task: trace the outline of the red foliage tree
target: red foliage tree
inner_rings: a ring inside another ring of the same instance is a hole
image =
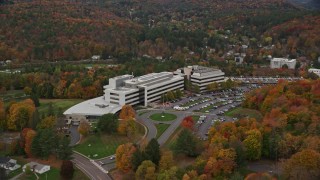
[[[192,116],[188,116],[184,118],[181,124],[182,126],[188,129],[193,130],[194,126],[194,122]]]

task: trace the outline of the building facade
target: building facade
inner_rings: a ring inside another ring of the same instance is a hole
[[[320,76],[320,69],[311,68],[307,70],[309,71],[307,72],[312,73],[310,72],[315,73],[319,78]]]
[[[295,69],[296,63],[296,59],[291,59],[291,60],[284,58],[273,58],[270,62],[270,68],[272,69],[276,69],[281,68],[285,65],[289,66],[288,67],[288,69]]]
[[[138,77],[135,78],[131,75],[125,75],[116,77],[109,79],[109,85],[104,86],[104,93],[105,93],[104,97],[107,102],[111,104],[117,104],[122,106],[126,104],[134,105],[138,104],[142,104],[146,106],[151,102],[159,100],[161,96],[169,91],[177,90],[178,89],[183,90],[184,86],[184,78],[180,75],[175,75],[170,72],[163,72],[159,73],[153,73]]]
[[[197,85],[200,89],[201,92],[206,91],[207,85],[212,83],[215,82],[221,82],[225,81],[225,73],[218,69],[210,68],[202,66],[194,65],[195,66],[190,66],[183,68],[181,68],[175,71],[174,74],[181,75],[185,75],[187,78],[193,85]]]
[[[127,104],[132,105],[143,104],[141,105],[148,106],[152,102],[160,100],[161,96],[169,91],[173,91],[178,89],[183,90],[184,88],[184,77],[180,75],[175,75],[171,72],[162,72],[158,73],[153,73],[142,76],[136,77],[132,75],[124,75],[115,77],[109,79],[109,84],[104,87],[104,96],[99,97],[82,102],[70,108],[64,112],[65,117],[66,115],[67,124],[79,125],[80,122],[85,120],[91,122],[89,121],[94,121],[104,114],[111,113],[115,113],[121,110],[122,106]]]

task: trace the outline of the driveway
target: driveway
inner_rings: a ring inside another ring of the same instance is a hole
[[[78,126],[76,126],[72,125],[69,129],[71,138],[70,141],[70,146],[72,146],[76,145],[77,141],[78,143],[80,139],[80,135],[77,129],[78,129]]]

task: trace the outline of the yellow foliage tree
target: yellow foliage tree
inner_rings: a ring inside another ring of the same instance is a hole
[[[38,130],[39,129],[43,129],[52,128],[55,126],[56,122],[56,117],[54,116],[49,116],[45,118],[37,125]]]
[[[163,153],[159,162],[159,170],[162,171],[169,170],[174,164],[173,155],[171,151],[167,151],[163,152]]]
[[[86,121],[82,121],[79,126],[78,129],[78,131],[81,135],[86,136],[87,136],[90,130],[90,126],[88,122]]]
[[[131,105],[124,105],[124,107],[123,105],[120,113],[119,118],[123,120],[134,119],[135,119],[135,116],[136,114],[134,110]]]
[[[10,106],[9,113],[9,117],[7,122],[7,126],[9,130],[16,130],[24,128],[32,118],[33,114],[33,113],[35,110],[35,106],[32,100],[30,99],[26,99],[26,100],[16,103],[15,103]]]

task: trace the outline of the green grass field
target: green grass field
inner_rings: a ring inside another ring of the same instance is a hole
[[[234,117],[238,118],[247,117],[254,118],[258,120],[262,120],[263,116],[262,115],[259,111],[251,109],[244,108],[240,107],[233,109],[225,113],[226,116]]]
[[[141,139],[144,134],[144,127],[141,125],[137,123],[137,132],[135,136],[130,138],[126,136],[122,136],[118,134],[109,135],[107,134],[101,134],[90,135],[83,140],[81,144],[74,146],[74,150],[84,155],[93,159],[97,159],[108,156],[114,154],[118,146],[125,143],[130,142],[134,143]],[[96,154],[98,155],[94,157],[95,153]]]
[[[79,103],[83,101],[82,99],[40,99],[40,106],[38,108],[39,113],[47,113],[48,111],[49,105],[51,102],[55,113],[57,114],[60,111],[64,112],[66,110],[74,105]]]
[[[42,174],[37,174],[39,178],[39,180],[56,180],[60,179],[60,170],[56,168],[53,168],[51,167],[50,171],[47,172]],[[84,174],[78,168],[74,167],[75,169],[73,177],[74,180],[89,180],[89,178]],[[21,179],[33,180],[37,180],[37,179],[36,175],[33,174],[29,175],[23,174],[25,175],[21,176]]]
[[[171,124],[157,124],[155,125],[157,129],[157,134],[156,138],[158,139],[170,125]]]
[[[177,117],[176,115],[168,113],[155,113],[157,114],[152,114],[150,117],[150,119],[157,121],[171,121],[176,119]]]

